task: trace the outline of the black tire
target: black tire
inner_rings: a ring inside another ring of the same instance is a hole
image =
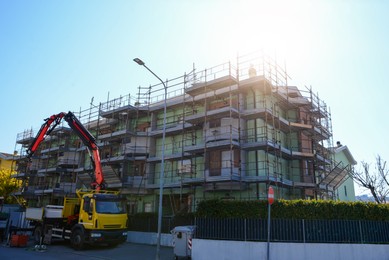
[[[42,226],[36,226],[34,230],[34,234],[33,235],[34,241],[36,244],[40,244],[41,242],[41,238],[42,240],[42,245],[43,243],[43,236],[42,238],[43,231]]]
[[[85,244],[85,235],[82,229],[76,229],[72,231],[71,238],[70,237],[71,246],[76,250],[81,250],[84,248]]]

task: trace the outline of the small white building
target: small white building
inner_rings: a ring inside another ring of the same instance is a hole
[[[357,163],[353,157],[350,151],[346,145],[343,145],[339,142],[337,142],[337,146],[334,149],[334,154],[336,163],[338,163],[340,168],[344,171],[351,171]],[[354,184],[354,180],[347,174],[344,181],[337,189],[336,195],[339,200],[344,201],[356,201]]]

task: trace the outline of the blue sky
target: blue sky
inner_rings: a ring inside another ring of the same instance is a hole
[[[152,70],[164,79],[174,78],[190,71],[194,63],[198,71],[235,58],[238,53],[244,54],[263,48],[278,59],[281,64],[286,63],[287,72],[292,78],[290,83],[299,87],[310,86],[326,103],[331,110],[334,141],[338,140],[348,147],[357,161],[373,162],[378,154],[385,160],[389,160],[387,131],[389,127],[385,105],[389,98],[388,74],[389,62],[389,35],[386,30],[389,23],[389,1],[334,0],[322,1],[230,1],[224,0],[168,1],[70,0],[0,0],[0,79],[1,91],[0,114],[0,151],[11,153],[15,147],[16,135],[26,129],[39,128],[45,118],[55,113],[71,110],[87,109],[93,96],[95,104],[130,93],[136,94],[138,85],[146,86],[157,83],[156,79],[131,60],[136,57],[142,58]]]

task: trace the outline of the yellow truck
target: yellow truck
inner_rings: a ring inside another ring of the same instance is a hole
[[[78,198],[64,198],[64,206],[50,205],[40,208],[26,208],[26,219],[30,220],[34,228],[34,239],[36,243],[43,244],[50,244],[53,239],[61,239],[70,240],[72,247],[78,250],[83,249],[86,244],[92,245],[99,244],[104,244],[114,246],[126,241],[127,237],[127,228],[128,222],[125,199],[115,192],[101,190],[98,192],[87,192],[77,191]]]
[[[112,191],[105,191],[106,187],[102,170],[99,151],[96,140],[92,134],[85,128],[72,112],[66,113],[62,112],[51,116],[45,120],[37,134],[27,150],[27,159],[31,160],[38,147],[44,140],[55,128],[64,119],[83,142],[89,153],[94,171],[94,179],[91,185],[91,191],[83,192],[77,190],[77,198],[64,198],[64,205],[47,205],[41,208],[27,208],[26,213],[26,219],[31,220],[34,227],[34,237],[36,242],[49,244],[53,238],[58,238],[70,240],[72,246],[76,249],[82,249],[85,244],[101,244],[116,245],[122,242],[126,241],[128,220],[125,199],[116,192]]]

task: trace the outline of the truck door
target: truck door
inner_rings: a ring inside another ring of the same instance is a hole
[[[90,198],[92,197],[85,196],[83,199],[82,203],[82,207],[80,211],[79,219],[79,223],[82,224],[83,224],[84,228],[89,229],[93,229],[94,225],[94,217],[95,219],[94,209],[95,205],[94,204],[94,200]]]

